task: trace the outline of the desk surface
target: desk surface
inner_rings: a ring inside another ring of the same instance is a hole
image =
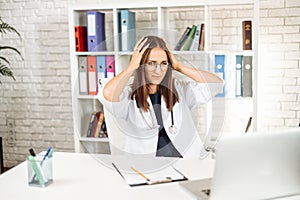
[[[28,199],[33,200],[62,199],[66,200],[70,199],[74,200],[95,199],[128,199],[132,200],[137,199],[170,199],[174,200],[191,199],[195,199],[191,194],[182,189],[178,182],[147,186],[130,187],[112,167],[99,162],[99,160],[114,159],[118,159],[118,156],[104,155],[79,154],[73,153],[60,153],[58,152],[54,154],[53,165],[53,182],[50,186],[43,188],[29,187],[27,181],[27,168],[26,161],[10,170],[0,176],[0,193],[1,199],[8,199],[13,200]],[[212,177],[214,164],[214,160],[208,159],[204,160],[192,159],[178,159],[174,164],[188,179],[192,180],[207,179]]]
[[[132,200],[139,199],[147,200],[150,199],[179,200],[198,199],[195,195],[183,188],[180,184],[185,184],[185,182],[175,182],[156,185],[131,187],[127,184],[110,164],[115,160],[124,160],[125,156],[98,155],[69,153],[60,153],[58,152],[54,154],[53,165],[53,183],[45,188],[29,187],[27,181],[27,164],[24,162],[10,170],[0,176],[0,195],[1,199],[18,200],[22,199],[39,200],[62,199],[66,200],[103,199],[119,199],[117,200],[128,199]],[[207,179],[212,178],[215,161],[209,158],[204,160],[192,159],[185,159],[173,160],[173,165],[185,175],[190,180],[202,180],[202,184],[207,184]],[[299,200],[300,196],[290,196],[279,200]]]

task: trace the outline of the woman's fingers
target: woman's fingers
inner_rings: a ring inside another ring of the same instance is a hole
[[[136,51],[138,46],[139,46],[139,44],[143,41],[144,37],[142,37],[136,44],[134,48],[134,51]]]
[[[143,37],[143,38],[140,39],[137,43],[134,49],[134,51],[129,65],[135,68],[135,69],[139,68],[141,59],[142,59],[142,56],[145,51],[149,46],[149,44],[146,44],[146,43],[148,39]]]
[[[149,46],[149,44],[147,44],[147,45],[143,47],[143,48],[139,50],[140,53],[142,56],[145,51]]]
[[[139,51],[140,52],[147,41],[149,39],[142,37],[137,43],[134,49],[134,51]]]
[[[177,70],[178,68],[179,63],[176,58],[168,46],[168,49],[170,53],[170,58],[172,66],[173,69]]]

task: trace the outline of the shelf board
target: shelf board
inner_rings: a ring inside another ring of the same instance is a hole
[[[190,50],[188,51],[178,51],[172,50],[172,53],[175,54],[179,55],[196,54],[221,54],[219,53],[226,54],[237,54],[248,55],[252,55],[255,53],[251,50],[217,50],[199,51]],[[80,56],[89,56],[106,55],[113,55],[126,56],[130,56],[134,53],[131,51],[107,51],[105,52],[75,52],[75,55]]]
[[[205,52],[208,54],[225,54],[238,55],[249,56],[253,56],[254,54],[255,53],[251,50],[210,50]]]
[[[75,55],[80,56],[90,56],[105,55],[113,55],[116,53],[113,51],[102,51],[100,52],[75,52]]]
[[[197,6],[204,6],[225,5],[241,5],[254,4],[256,0],[216,0],[212,1],[210,0],[206,0],[198,1],[200,0],[180,1],[175,1],[167,0],[162,2],[162,1],[155,0],[157,1],[150,0],[146,0],[138,2],[134,1],[125,1],[121,2],[118,0],[108,0],[110,1],[105,1],[100,4],[90,3],[86,3],[84,7],[82,4],[76,4],[71,6],[70,9],[75,11],[98,10],[102,10],[125,9],[146,9],[167,8],[174,8],[178,7],[189,8]]]
[[[109,141],[108,137],[102,138],[87,137],[80,137],[79,139],[80,141],[93,142],[109,142]]]
[[[248,101],[250,101],[248,102],[253,101],[253,97],[224,97],[226,98],[222,97],[215,97],[214,96],[213,101],[223,101],[230,102],[228,101],[233,102],[237,102],[241,101],[245,102]]]
[[[80,95],[76,98],[79,99],[86,99],[87,100],[98,99],[97,96],[98,95]]]
[[[187,51],[177,51],[173,50],[172,53],[178,55],[182,55],[193,54],[191,55],[196,54],[207,54],[207,52],[205,51],[195,51],[191,50]]]

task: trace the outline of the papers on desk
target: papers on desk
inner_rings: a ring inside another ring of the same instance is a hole
[[[158,170],[158,171],[144,173],[139,171],[137,173],[136,171],[132,169],[132,172],[121,172],[116,165],[113,164],[117,171],[123,178],[127,183],[127,184],[131,186],[148,185],[158,184],[171,182],[187,180],[187,178],[176,169],[174,167],[170,166],[166,168]]]
[[[148,159],[142,158],[144,159],[134,159],[136,160],[129,159],[125,162],[120,162],[120,160],[113,162],[112,161],[112,165],[121,176],[126,182],[130,186],[150,185],[157,184],[173,182],[187,180],[187,178],[177,169],[172,165],[173,160],[163,159]]]

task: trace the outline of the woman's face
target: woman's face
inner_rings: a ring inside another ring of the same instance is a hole
[[[159,48],[153,48],[150,52],[147,63],[145,66],[145,71],[147,82],[151,84],[156,85],[160,84],[164,77],[167,71],[168,66],[169,66],[168,62],[168,58],[166,53],[163,49]]]

